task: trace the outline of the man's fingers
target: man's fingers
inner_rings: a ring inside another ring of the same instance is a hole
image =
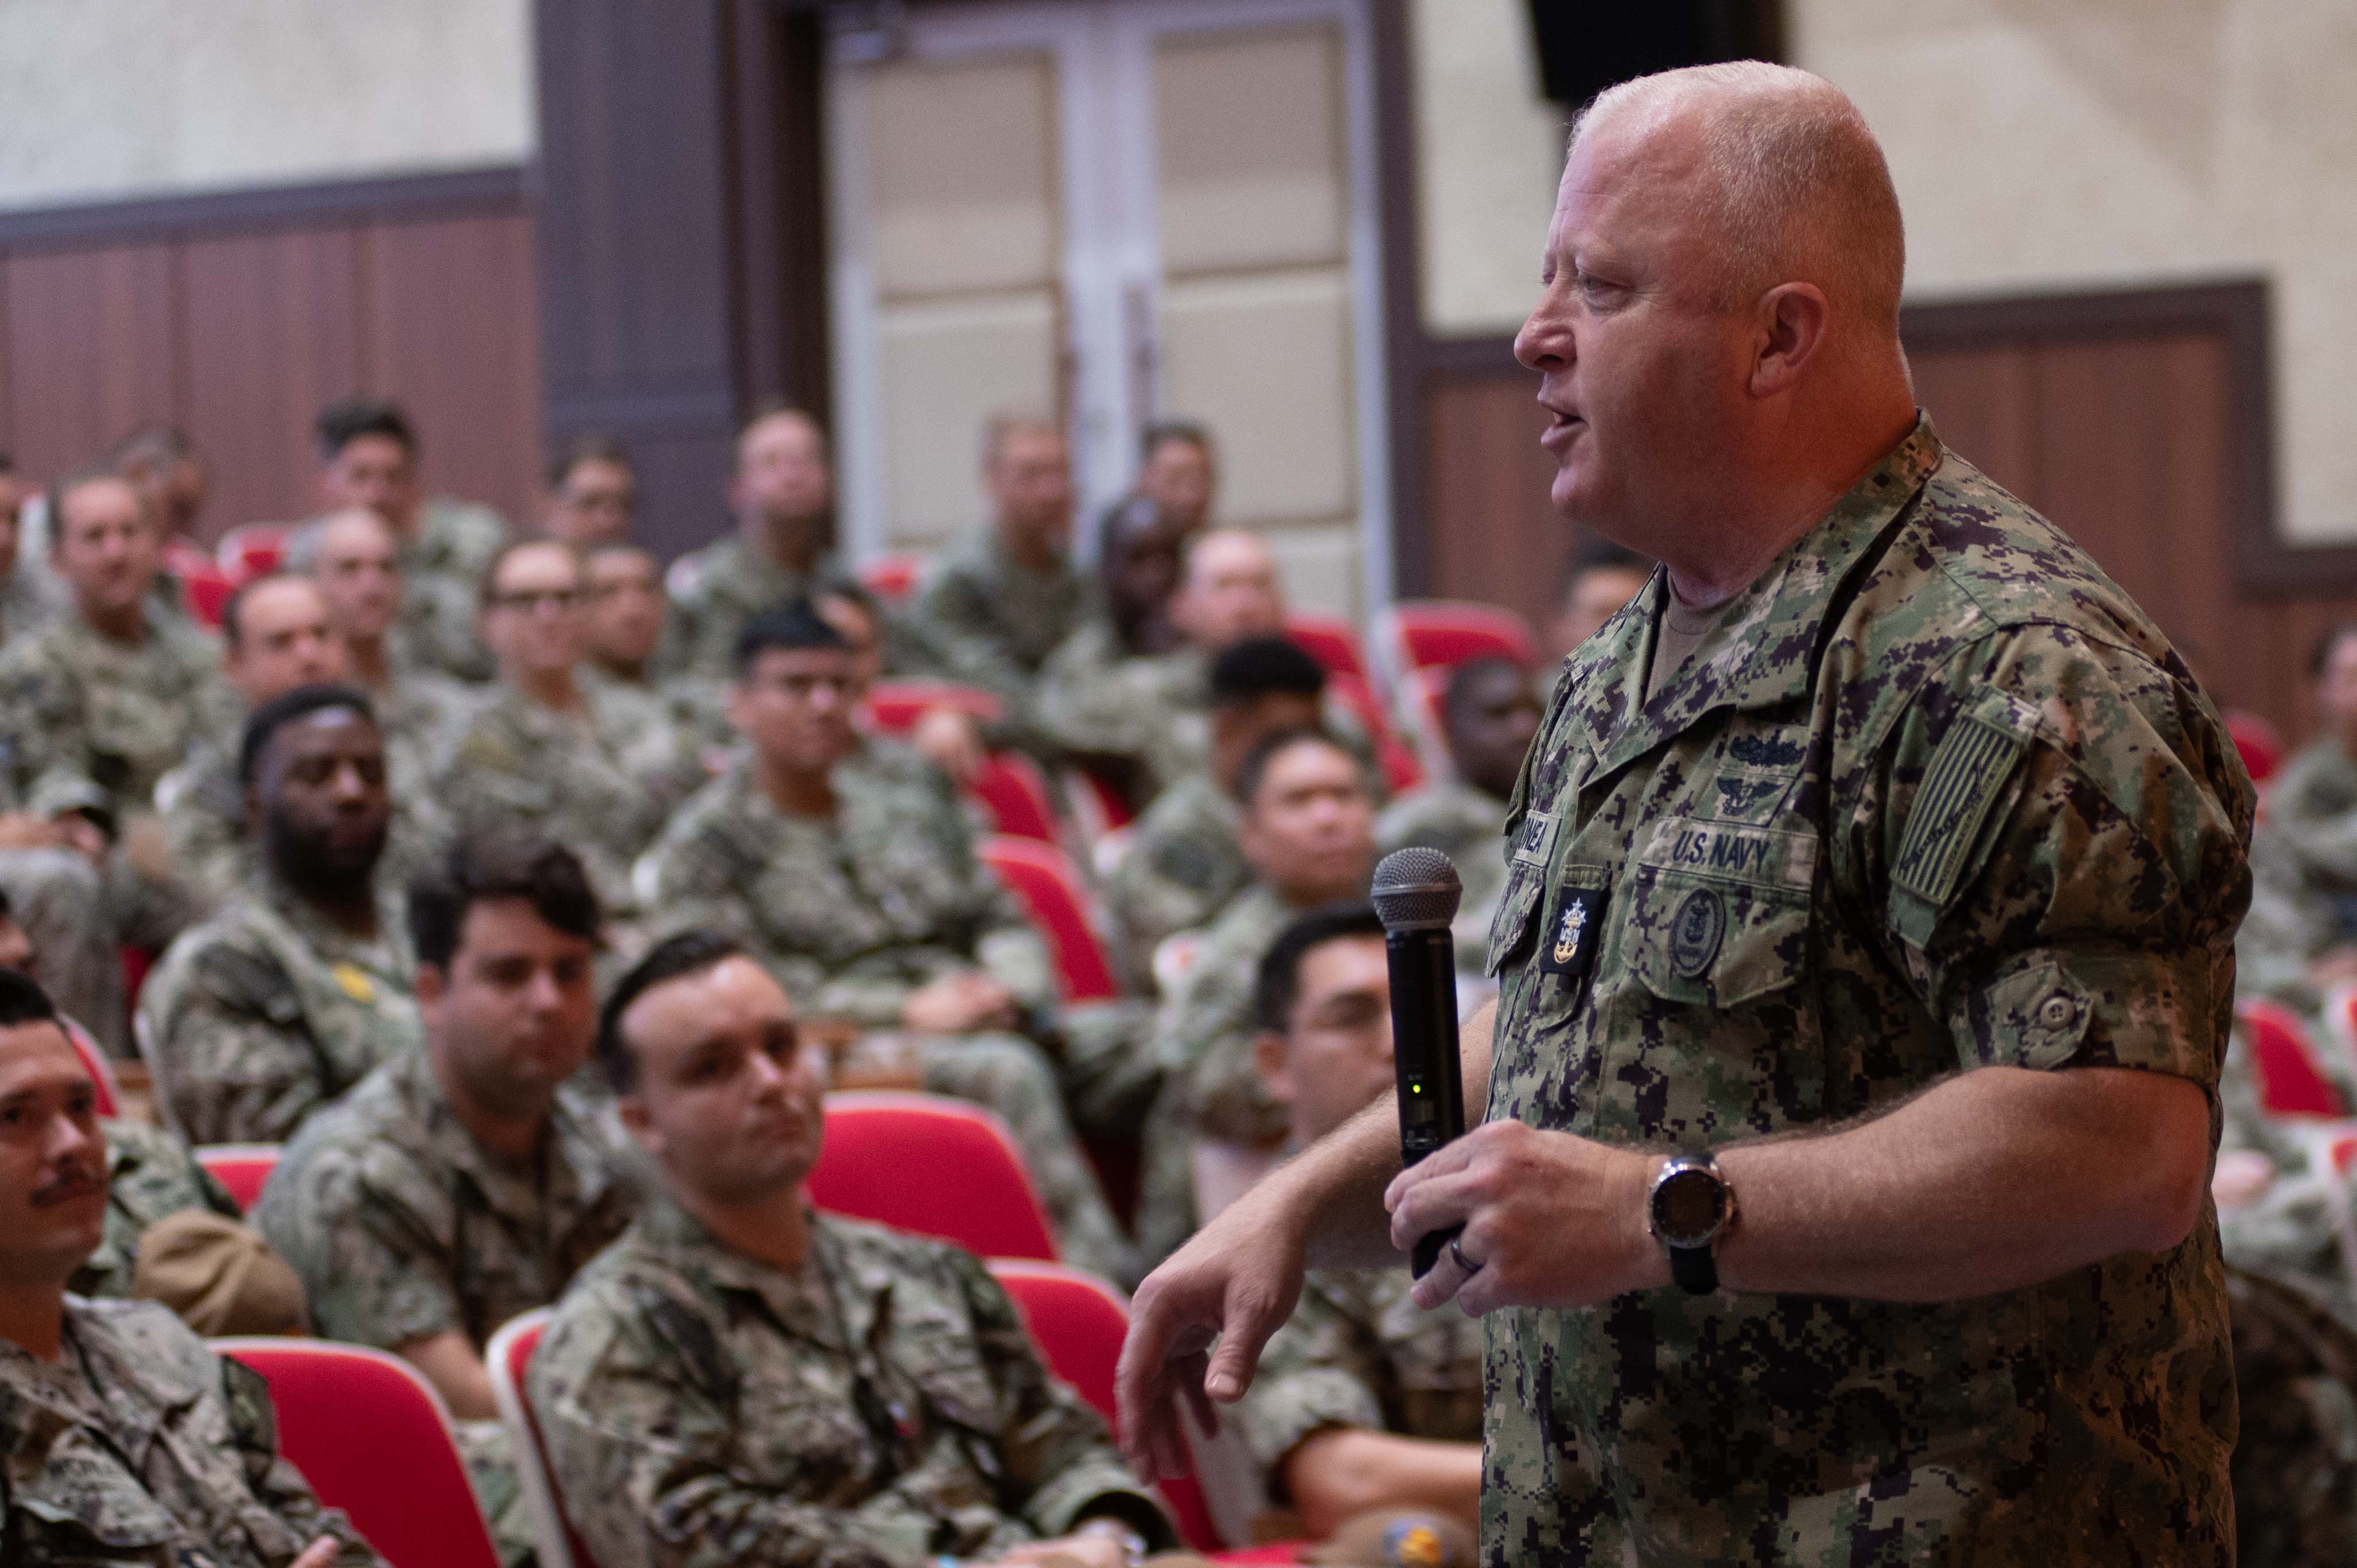
[[[341,1544],[335,1538],[323,1536],[310,1543],[291,1564],[289,1568],[330,1568],[341,1552]]]
[[[1394,1212],[1409,1192],[1426,1182],[1462,1171],[1475,1155],[1482,1129],[1475,1128],[1465,1136],[1448,1143],[1415,1164],[1402,1170],[1386,1187],[1383,1199],[1386,1209]]]
[[[1416,1306],[1426,1311],[1434,1310],[1458,1297],[1469,1282],[1478,1276],[1459,1267],[1455,1251],[1444,1245],[1432,1268],[1415,1282],[1410,1296]]]
[[[1405,1253],[1409,1251],[1424,1235],[1466,1222],[1478,1206],[1477,1178],[1469,1170],[1448,1174],[1438,1174],[1405,1190],[1391,1215],[1391,1237],[1394,1246]]]

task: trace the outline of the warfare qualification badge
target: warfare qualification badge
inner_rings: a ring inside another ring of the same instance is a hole
[[[1540,970],[1544,973],[1577,978],[1586,974],[1592,966],[1605,897],[1604,889],[1567,886],[1561,890],[1559,910],[1551,940],[1540,956]]]

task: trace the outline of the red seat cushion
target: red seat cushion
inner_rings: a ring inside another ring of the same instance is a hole
[[[1058,1256],[1047,1218],[1017,1146],[1002,1122],[988,1112],[957,1101],[923,1094],[861,1091],[828,1095],[822,1152],[807,1183],[811,1200],[826,1210],[952,1241],[981,1256],[1026,1258],[1054,1262]]]
[[[1087,902],[1077,873],[1060,849],[1031,838],[999,836],[984,841],[979,854],[1022,900],[1047,938],[1054,954],[1066,999],[1074,1002],[1106,1000],[1122,994],[1110,954],[1089,920]]]

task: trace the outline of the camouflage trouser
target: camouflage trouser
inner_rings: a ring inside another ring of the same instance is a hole
[[[457,1445],[503,1568],[529,1568],[537,1562],[537,1538],[517,1479],[510,1434],[502,1420],[454,1420]]]
[[[1053,1067],[1035,1044],[1012,1034],[989,1033],[961,1036],[921,1038],[917,1044],[926,1090],[985,1105],[1008,1123],[1038,1188],[1065,1262],[1131,1286],[1137,1279],[1134,1251],[1121,1231],[1066,1114]]]
[[[60,1011],[82,1024],[113,1055],[127,1056],[131,1050],[124,979],[119,950],[101,875],[81,854],[62,848],[0,850],[0,888],[5,888],[16,921],[23,928],[35,951],[34,973]]]
[[[1140,1268],[1148,1272],[1184,1243],[1197,1227],[1193,1186],[1192,1151],[1196,1132],[1189,1109],[1184,1081],[1167,1082],[1145,1126],[1141,1139],[1141,1166],[1135,1221]]]
[[[1063,1043],[1060,1074],[1066,1103],[1077,1126],[1089,1137],[1125,1140],[1139,1137],[1159,1090],[1163,1074],[1150,1049],[1154,1006],[1135,998],[1066,1005],[1059,1014]]]

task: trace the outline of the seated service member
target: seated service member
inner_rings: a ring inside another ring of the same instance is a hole
[[[528,541],[502,548],[485,573],[482,619],[487,641],[498,656],[500,680],[496,691],[476,713],[447,758],[438,785],[463,831],[523,825],[573,846],[587,867],[608,918],[626,920],[637,910],[630,867],[662,826],[666,803],[649,779],[665,770],[633,750],[632,716],[616,700],[583,683],[584,591],[580,566],[570,548],[550,541]]]
[[[1316,726],[1322,715],[1327,672],[1306,650],[1284,637],[1255,637],[1227,647],[1211,662],[1209,767],[1179,779],[1163,790],[1132,827],[1128,845],[1104,891],[1133,972],[1142,978],[1149,972],[1154,948],[1172,934],[1206,925],[1253,881],[1253,873],[1237,839],[1238,811],[1232,792],[1242,760],[1260,740],[1277,732]]]
[[[1177,1246],[1194,1227],[1197,1214],[1211,1212],[1266,1166],[1286,1133],[1286,1120],[1254,1070],[1251,987],[1259,961],[1288,921],[1309,909],[1366,894],[1373,865],[1372,810],[1361,761],[1321,730],[1293,730],[1265,738],[1239,767],[1240,843],[1258,879],[1208,928],[1190,963],[1157,1014],[1152,1050],[1166,1074],[1161,1104],[1146,1130],[1138,1228],[1141,1252],[1151,1261]],[[1222,1146],[1224,1179],[1207,1188],[1195,1166],[1198,1140]]]
[[[299,532],[288,546],[287,568],[311,575],[328,599],[331,623],[345,644],[350,681],[371,697],[387,737],[397,775],[410,766],[422,779],[432,776],[487,690],[425,666],[412,652],[400,618],[408,596],[394,533],[375,511],[353,507],[320,519]],[[423,786],[399,794],[425,796]],[[396,796],[397,808],[409,804]]]
[[[583,589],[583,658],[575,673],[584,693],[624,741],[621,760],[627,772],[647,783],[665,812],[711,779],[706,756],[726,746],[731,737],[722,715],[718,682],[683,678],[662,679],[657,672],[658,654],[665,640],[670,611],[660,563],[650,551],[627,542],[608,542],[578,549]]]
[[[265,703],[244,725],[238,768],[263,862],[259,875],[210,918],[176,940],[142,991],[139,1015],[160,1105],[167,1120],[195,1143],[282,1142],[384,1062],[414,1051],[423,1034],[413,993],[414,966],[393,899],[375,881],[391,822],[383,740],[366,699],[350,687],[301,686]]]
[[[797,995],[809,1014],[913,1036],[926,1089],[985,1103],[1011,1123],[1068,1259],[1120,1279],[1133,1259],[1068,1122],[1053,1069],[1025,1033],[1050,1030],[1059,997],[1047,948],[1014,897],[978,857],[952,789],[937,769],[877,768],[858,758],[851,709],[858,675],[845,639],[801,600],[765,610],[744,628],[728,711],[749,752],[678,811],[650,856],[654,903],[668,929],[707,926],[738,938]]]
[[[302,1276],[318,1334],[393,1351],[415,1364],[447,1401],[503,1559],[512,1564],[530,1556],[533,1543],[482,1354],[490,1334],[515,1315],[553,1303],[576,1271],[628,1225],[636,1199],[620,1176],[621,1146],[565,1081],[587,1061],[596,1018],[590,970],[600,935],[599,907],[579,860],[548,839],[488,835],[455,842],[438,872],[412,886],[407,907],[425,1043],[390,1060],[295,1138],[253,1213],[258,1227]]]
[[[1294,1315],[1263,1351],[1257,1376],[1239,1412],[1243,1441],[1268,1475],[1271,1500],[1296,1511],[1308,1536],[1323,1540],[1351,1516],[1374,1509],[1415,1504],[1474,1525],[1480,1486],[1483,1330],[1458,1312],[1419,1310],[1408,1297],[1413,1280],[1405,1269],[1319,1269],[1309,1272]],[[1255,1066],[1271,1099],[1286,1111],[1289,1151],[1305,1149],[1395,1088],[1384,929],[1371,905],[1358,900],[1316,909],[1286,928],[1257,968],[1254,992]]]
[[[222,665],[225,677],[250,714],[288,690],[343,680],[349,668],[345,646],[332,629],[324,596],[307,576],[273,573],[242,583],[230,595],[222,613]],[[239,775],[235,733],[199,738],[185,759],[158,783],[155,798],[171,851],[174,880],[212,909],[229,897],[249,875],[243,783]]]
[[[277,1453],[274,1417],[264,1380],[233,1361],[216,1359],[170,1309],[157,1303],[81,1300],[68,1286],[101,1242],[108,1197],[104,1143],[94,1110],[95,1086],[43,992],[22,974],[0,970],[0,1562],[37,1565],[107,1562],[185,1564],[188,1568],[352,1568],[381,1563],[339,1512],[322,1508],[296,1468]]]
[[[826,438],[814,418],[800,409],[775,404],[758,409],[740,428],[726,499],[737,526],[731,533],[673,562],[667,577],[687,672],[717,682],[728,678],[736,638],[748,620],[770,605],[807,595],[849,575],[829,547],[833,481]]]
[[[597,1047],[627,1128],[659,1171],[657,1194],[625,1237],[585,1270],[557,1306],[532,1364],[528,1390],[565,1509],[604,1568],[720,1568],[720,1564],[923,1564],[1046,1560],[1051,1551],[1085,1568],[1115,1568],[1171,1540],[1168,1524],[1113,1450],[1102,1420],[1043,1369],[1011,1302],[974,1257],[952,1245],[815,1212],[803,1190],[823,1135],[823,1058],[799,1035],[787,994],[746,950],[717,932],[688,931],[660,943],[618,983],[600,1016]]]

